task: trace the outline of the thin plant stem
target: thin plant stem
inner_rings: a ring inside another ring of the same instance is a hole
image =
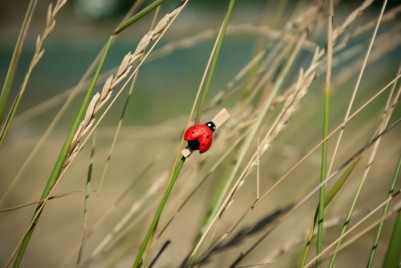
[[[92,177],[93,165],[94,157],[95,153],[96,135],[93,135],[93,140],[88,170],[85,187],[84,206],[84,210],[83,231],[83,235],[80,247],[76,264],[76,268],[80,265],[87,239],[88,233],[87,223],[88,209],[90,193],[90,189]]]
[[[382,19],[387,2],[387,0],[384,0],[380,14],[376,23],[376,25],[371,38],[368,49],[367,50],[363,61],[362,66],[358,75],[357,81],[352,94],[346,113],[344,117],[344,121],[346,121],[349,116],[351,112],[352,107],[363,76],[370,54],[372,50],[375,39]],[[344,133],[345,128],[345,124],[344,126],[340,132],[335,146],[333,152],[332,158],[329,165],[328,172],[329,174],[333,166],[335,158]]]
[[[401,214],[399,211],[397,218],[393,231],[384,262],[383,267],[396,267],[399,263],[399,255],[401,251],[401,245],[400,241],[401,233]],[[373,267],[373,263],[376,251],[379,243],[384,222],[381,222],[378,227],[374,243],[373,244],[369,258],[367,266],[368,268]],[[398,178],[401,166],[401,154],[398,162],[389,191],[388,195],[389,199],[394,193],[395,186]],[[382,214],[382,218],[387,214],[390,204],[391,203],[387,203],[384,208]],[[398,261],[393,261],[397,259],[398,257]]]
[[[98,78],[108,54],[108,52],[115,38],[117,33],[110,36],[107,42],[97,69],[91,82],[77,116],[76,117],[62,148],[58,158],[53,168],[53,170],[47,182],[42,194],[42,199],[47,198],[59,179],[66,159],[67,159],[71,144],[82,120],[83,119],[92,97],[93,92]],[[16,258],[14,262],[14,267],[19,267],[33,232],[43,210],[45,202],[36,208],[31,224],[18,247]],[[158,6],[157,5],[143,13],[134,15],[134,17],[142,18],[145,15]],[[137,20],[130,20],[122,26],[126,26],[124,29],[133,24]],[[118,31],[119,34],[122,31]]]
[[[0,200],[0,207],[8,195],[20,179],[28,165],[34,158],[36,154],[47,139],[58,123],[76,96],[79,92],[81,87],[85,84],[98,63],[106,46],[103,47],[98,54],[78,83],[67,95],[67,99],[64,101],[62,106],[57,113],[43,134],[40,139],[36,144],[34,148],[29,155],[22,166],[20,168],[17,174],[14,178],[12,182],[7,188]],[[128,18],[138,7],[137,3],[141,1],[137,1],[127,14]],[[35,113],[33,110],[29,113]]]
[[[299,40],[282,71],[275,84],[275,86],[272,91],[261,110],[260,114],[254,127],[246,138],[239,152],[239,156],[235,165],[230,175],[227,180],[224,188],[221,192],[218,201],[205,226],[205,230],[200,237],[191,253],[190,261],[196,258],[197,253],[207,234],[211,228],[213,224],[217,219],[219,215],[218,211],[222,209],[228,191],[231,184],[239,170],[240,166],[245,158],[245,156],[249,148],[251,148],[251,144],[256,136],[275,97],[281,88],[285,78],[294,62],[297,55],[306,37],[306,33],[303,33],[299,39],[295,39],[293,41]]]
[[[334,247],[339,240],[347,236],[362,224],[366,222],[372,215],[378,211],[399,194],[400,194],[401,189],[400,189],[394,193],[394,195],[384,201],[377,206],[371,211],[361,219],[345,233],[340,237],[334,241],[328,246],[317,256],[310,261],[305,267],[311,267],[316,260],[316,259],[321,257],[325,254],[332,248]],[[360,232],[351,238],[339,248],[336,248],[334,252],[335,253],[343,249],[361,237],[379,224],[387,219],[398,210],[400,210],[400,204],[395,208],[382,217],[381,217],[365,228]],[[394,266],[381,266],[384,267],[397,267],[398,263]],[[398,236],[397,238],[399,242],[400,241]]]
[[[34,69],[37,65],[43,56],[45,51],[43,48],[44,43],[47,39],[50,34],[53,30],[56,22],[55,18],[59,12],[66,4],[67,0],[58,0],[53,9],[51,4],[48,9],[48,13],[46,21],[46,26],[42,34],[38,36],[37,40],[34,54],[32,58],[27,72],[15,98],[11,106],[10,112],[4,121],[4,124],[0,134],[0,146],[1,146],[7,134],[14,117],[24,94],[30,79],[32,73]]]
[[[222,46],[229,22],[234,7],[235,1],[236,0],[230,0],[229,6],[222,25],[220,30],[216,41],[214,53],[212,55],[212,59],[211,63],[210,68],[203,93],[202,98],[198,107],[198,109],[196,117],[195,122],[198,123],[202,114],[207,98],[215,70]]]
[[[355,160],[339,179],[337,180],[335,184],[325,196],[324,207],[326,208],[335,196],[340,190],[344,184],[348,179],[356,167],[359,162],[361,158],[362,157],[360,157],[355,159]],[[303,255],[303,259],[301,267],[305,266],[308,253],[313,237],[317,221],[319,211],[317,207],[315,214],[312,227],[310,229],[307,242],[305,246],[304,254]]]
[[[131,98],[132,93],[136,84],[137,78],[139,73],[139,69],[135,74],[133,78],[122,109],[118,123],[116,128],[110,148],[108,154],[102,173],[98,187],[97,186],[96,197],[98,197],[99,196],[101,189],[107,173],[117,140],[123,124],[126,111]],[[153,29],[160,10],[160,5],[156,10],[155,14],[153,18],[151,26],[149,30]],[[96,199],[94,204],[93,207],[93,211],[96,211],[97,199]],[[142,62],[143,58],[143,54],[140,59]]]
[[[130,26],[142,18],[146,15],[165,2],[167,1],[165,0],[157,0],[152,3],[130,18],[124,23],[116,29],[113,33],[113,35],[117,35]]]
[[[397,214],[396,222],[395,223],[389,244],[387,250],[382,267],[398,267],[400,263],[401,259],[400,255],[401,249],[401,238],[400,240],[401,234],[401,210],[399,210]],[[399,172],[401,164],[401,157],[398,163],[397,172]]]
[[[162,213],[165,206],[176,181],[181,171],[186,159],[185,157],[182,157],[180,161],[177,164],[175,170],[171,175],[166,190],[157,210],[155,214],[151,224],[145,237],[142,243],[132,268],[137,268],[141,266],[142,262],[142,257],[149,244],[150,241],[153,236],[156,229]]]
[[[88,106],[99,75],[106,59],[110,47],[113,41],[112,35],[107,42],[107,44],[94,76],[77,116],[74,121],[73,125],[65,141],[56,163],[43,191],[41,199],[47,198],[54,186],[58,180],[60,174],[69,149],[71,143]],[[29,231],[25,234],[21,243],[19,247],[13,267],[19,267],[23,257],[37,223],[43,210],[43,206],[39,205],[35,211],[33,218],[33,223],[29,229]]]
[[[327,137],[329,133],[329,116],[331,77],[331,65],[332,61],[333,49],[333,27],[334,5],[334,0],[331,0],[328,13],[328,23],[327,34],[328,38],[327,47],[327,64],[326,83],[324,99],[323,130],[323,140]],[[319,194],[319,198],[317,226],[318,230],[317,235],[316,251],[317,255],[322,251],[323,243],[323,232],[324,214],[325,208],[324,204],[325,202],[325,184],[320,189]],[[328,139],[322,145],[321,171],[320,178],[321,183],[327,176],[327,168],[328,146]],[[321,267],[320,259],[317,259],[316,267],[319,268]]]
[[[11,91],[13,85],[14,79],[18,65],[23,46],[26,36],[37,2],[37,0],[31,0],[27,9],[19,35],[16,43],[8,70],[6,76],[2,90],[0,96],[0,124],[3,120],[3,117],[5,113],[8,101],[9,95]]]
[[[342,170],[353,161],[359,157],[368,149],[372,146],[375,142],[397,126],[401,121],[401,117],[396,120],[384,130],[375,136],[371,141],[366,144],[347,160],[338,168],[329,175],[325,180],[320,183],[307,194],[295,205],[291,209],[287,214],[283,215],[283,217],[266,232],[259,238],[253,244],[250,248],[245,251],[242,251],[239,256],[232,264],[230,267],[238,267],[238,264],[247,256],[269,235],[279,226],[291,216],[295,211],[315,194],[320,188],[331,180]],[[335,241],[328,247],[324,249],[321,253],[312,259],[305,267],[309,266],[313,263],[319,258],[330,248],[344,236],[346,235],[355,228],[359,224],[365,219],[363,219],[351,228],[343,235]],[[367,218],[374,213],[384,205],[384,203],[389,201],[391,199],[388,199],[379,206],[374,210],[369,213],[370,214],[364,217]],[[390,198],[394,198],[396,194],[401,193],[398,191]]]

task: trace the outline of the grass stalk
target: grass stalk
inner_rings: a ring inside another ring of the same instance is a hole
[[[338,238],[329,245],[317,256],[312,259],[305,267],[312,267],[317,258],[320,258],[336,245],[337,242],[347,236],[362,224],[366,223],[368,219],[382,208],[395,197],[400,194],[401,189],[397,190],[390,198],[388,198],[377,206],[371,211],[361,219],[357,222],[340,237]],[[376,220],[368,226],[348,240],[348,241],[341,245],[341,247],[335,249],[334,254],[350,245],[350,244],[358,239],[364,235],[382,222],[389,218],[392,215],[398,211],[396,210],[400,210],[400,206],[398,203],[398,206],[394,208],[384,216]],[[397,265],[391,267],[397,267],[398,263]],[[387,268],[388,266],[382,266]],[[396,238],[399,239],[399,237]]]
[[[94,76],[88,90],[84,100],[76,117],[62,148],[58,158],[53,168],[53,170],[46,184],[40,199],[48,198],[50,193],[57,181],[61,172],[63,165],[68,153],[71,142],[72,141],[81,121],[85,114],[87,108],[91,99],[92,94],[96,84],[97,79],[100,73],[105,61],[108,54],[109,49],[113,41],[112,35],[108,40],[104,51]],[[18,251],[14,262],[13,267],[19,267],[34,230],[39,219],[44,206],[41,203],[36,209],[33,217],[33,221],[31,226],[28,231],[24,236],[22,241],[18,248]]]
[[[386,8],[387,0],[384,0],[380,13],[380,14],[377,21],[367,50],[365,56],[363,60],[362,66],[359,72],[356,84],[355,85],[346,113],[344,117],[345,122],[348,118],[351,112],[352,107],[354,103],[364,72],[366,68],[369,57],[373,47],[374,41],[375,41],[380,24],[381,23],[385,8]],[[344,126],[340,132],[338,138],[334,147],[332,158],[329,165],[328,174],[331,170],[334,164],[334,161],[336,157],[337,152],[339,148],[345,128],[345,124]]]
[[[401,234],[401,210],[399,210],[397,216],[396,220],[391,237],[387,250],[385,257],[384,262],[382,267],[398,267],[400,263],[401,259],[401,238],[400,240]],[[399,171],[400,165],[401,162],[398,163],[397,171]]]
[[[368,261],[367,267],[372,267],[375,255],[379,242],[381,236],[381,232],[383,227],[383,223],[380,223],[377,230],[375,239],[372,246]],[[399,97],[400,93],[400,89],[394,98],[394,100],[393,104],[391,104],[391,101],[396,88],[397,84],[394,84],[389,94],[386,105],[386,109],[383,116],[386,117],[391,105],[394,105]],[[392,195],[394,191],[395,185],[397,178],[399,170],[396,170],[396,174],[393,178],[392,184],[391,184],[388,195]],[[384,216],[387,212],[389,207],[388,203],[383,210],[382,216]],[[396,75],[399,75],[401,71],[401,65],[398,71]],[[401,157],[400,155],[400,159],[401,161]]]
[[[99,61],[106,46],[104,46],[97,55],[94,60],[88,68],[76,86],[71,89],[66,100],[63,102],[62,106],[57,113],[50,124],[37,143],[19,170],[17,174],[14,178],[12,182],[7,188],[7,189],[3,195],[0,199],[0,207],[6,199],[8,195],[12,190],[22,176],[29,163],[33,160],[39,150],[47,139],[58,123],[68,108],[79,92],[81,87],[82,89],[85,83],[86,84],[90,76],[94,71]],[[126,17],[130,17],[132,13],[134,13],[139,6],[141,1],[137,1],[127,14]],[[28,114],[35,114],[36,112],[31,110]],[[53,98],[49,99],[50,103],[53,103]]]
[[[101,189],[107,173],[117,140],[119,136],[124,120],[125,114],[129,104],[131,97],[133,91],[136,84],[137,78],[139,73],[139,69],[135,74],[133,78],[124,103],[120,116],[115,132],[113,138],[108,154],[106,161],[104,165],[102,173],[99,184],[97,188],[96,195],[97,198],[100,194]],[[150,31],[154,28],[156,21],[160,11],[160,5],[156,10],[155,14],[153,18],[151,26],[149,30]],[[96,211],[97,199],[96,199],[94,204],[93,206],[93,210]],[[142,61],[145,55],[141,55],[140,61]]]
[[[162,4],[168,0],[157,0],[153,2],[146,7],[130,18],[124,23],[116,29],[113,33],[113,35],[117,35],[126,29],[149,13]]]
[[[107,42],[98,66],[93,78],[91,82],[77,116],[76,117],[62,148],[58,158],[53,168],[53,170],[49,178],[43,191],[41,199],[47,198],[57,182],[66,160],[70,153],[70,147],[75,138],[75,135],[80,125],[82,120],[87,112],[97,80],[101,72],[103,66],[108,54],[108,52],[116,36],[115,34],[110,36]],[[42,212],[45,202],[36,208],[29,230],[25,234],[19,246],[18,246],[16,258],[13,266],[18,268],[28,245],[33,232]],[[141,18],[152,10],[158,6],[155,6],[151,9],[147,9],[147,11],[139,16],[138,14],[133,16]],[[126,26],[124,29],[133,24],[137,20],[129,20],[129,22],[122,25]]]
[[[10,127],[12,121],[27,87],[29,81],[32,73],[34,69],[37,65],[43,56],[45,51],[43,48],[44,43],[50,34],[53,30],[55,26],[56,21],[55,19],[60,10],[65,6],[67,0],[58,0],[53,8],[52,4],[49,5],[48,12],[46,19],[46,26],[42,34],[38,36],[36,43],[35,51],[30,63],[28,70],[21,85],[19,89],[16,97],[12,104],[10,111],[7,117],[4,121],[4,124],[1,130],[0,137],[0,147],[3,142]]]
[[[331,0],[328,13],[327,44],[327,64],[326,83],[324,99],[323,130],[323,139],[327,138],[329,131],[329,114],[330,98],[331,76],[333,48],[333,27],[334,5],[334,0]],[[322,251],[323,243],[323,226],[324,222],[325,200],[325,184],[320,189],[319,194],[319,198],[317,226],[318,231],[317,234],[317,239],[316,250],[317,256]],[[321,171],[320,178],[320,183],[326,178],[327,174],[328,140],[326,140],[322,145]],[[317,259],[316,267],[318,268],[321,266],[320,259]]]
[[[37,0],[31,0],[29,3],[23,22],[13,53],[11,60],[2,89],[0,96],[0,123],[2,122],[6,109],[10,93],[13,85],[14,79],[18,65],[23,46],[26,36],[37,2]]]
[[[362,157],[357,157],[350,166],[336,182],[335,184],[325,196],[324,203],[324,208],[325,208],[329,205],[332,200],[338,193],[350,176],[356,167],[359,162],[361,158]],[[314,217],[313,224],[309,231],[307,243],[306,243],[301,267],[305,266],[308,253],[312,240],[318,217],[319,210],[317,207]]]
[[[178,162],[174,171],[171,175],[165,192],[163,197],[155,214],[147,233],[142,243],[132,268],[139,268],[143,263],[142,257],[149,244],[150,241],[153,236],[156,229],[162,213],[170,195],[176,181],[181,171],[186,159],[185,157],[182,157],[179,162]]]
[[[401,117],[400,117],[378,134],[369,142],[366,144],[347,160],[336,170],[331,173],[325,180],[320,183],[312,190],[307,194],[296,204],[292,207],[290,211],[283,216],[279,222],[275,224],[266,232],[259,238],[245,251],[241,251],[239,257],[234,261],[230,267],[239,267],[239,263],[255,249],[262,241],[287,219],[301,206],[315,194],[320,188],[331,180],[342,170],[349,164],[360,156],[375,143],[375,142],[397,126],[401,121]],[[384,204],[390,200],[395,197],[395,195],[400,193],[399,191],[390,198],[385,200],[382,204],[377,207],[351,228],[329,246],[325,248],[322,252],[311,260],[305,267],[309,267],[313,263],[319,258],[328,250],[332,247],[343,237],[356,228],[359,224],[365,220],[373,214],[379,209],[384,206]]]
[[[217,219],[219,215],[218,211],[222,209],[227,194],[233,181],[239,170],[240,166],[245,158],[245,156],[256,136],[274,99],[278,93],[281,88],[285,78],[294,62],[297,55],[302,46],[303,42],[306,37],[306,33],[303,33],[299,39],[294,38],[293,42],[298,41],[287,62],[280,74],[271,93],[264,104],[262,108],[259,116],[255,125],[249,134],[245,139],[244,143],[240,149],[238,158],[236,163],[230,175],[227,180],[223,190],[220,194],[218,201],[211,214],[204,229],[205,230],[200,237],[197,242],[191,253],[190,262],[192,262],[195,258],[201,245],[206,237],[213,224]]]
[[[88,170],[85,187],[84,204],[84,209],[83,230],[83,235],[80,247],[76,264],[76,267],[79,267],[80,264],[82,259],[83,254],[86,244],[88,234],[87,221],[89,201],[90,193],[90,189],[92,177],[93,165],[94,157],[95,153],[96,135],[94,135],[93,138],[92,148],[90,157]]]
[[[386,254],[384,262],[382,267],[396,267],[400,263],[401,241],[400,243],[401,231],[401,214],[399,211],[398,213],[396,221]],[[378,227],[375,239],[372,247],[367,266],[368,268],[373,267],[373,263],[376,251],[379,243],[384,222],[381,222]],[[401,154],[398,162],[388,194],[389,198],[393,196],[395,187],[399,174],[401,166]],[[390,204],[391,203],[387,203],[384,208],[382,214],[382,218],[387,214]]]
[[[222,46],[229,22],[234,7],[235,1],[236,0],[230,0],[229,6],[224,19],[216,41],[215,48],[212,59],[205,86],[203,93],[202,98],[198,107],[198,110],[196,115],[195,122],[198,123],[202,114],[207,98],[215,70]]]

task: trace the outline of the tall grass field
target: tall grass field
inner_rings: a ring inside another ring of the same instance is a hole
[[[0,267],[337,267],[401,267],[401,108],[401,4],[396,1],[319,1],[244,1],[146,0],[126,1],[125,13],[119,16],[94,18],[79,10],[79,1],[58,0],[48,1],[28,0],[16,5],[2,3],[3,24],[0,30]],[[217,119],[211,148],[203,153],[189,149],[183,135],[189,127],[210,121],[224,109],[231,115],[224,123]]]

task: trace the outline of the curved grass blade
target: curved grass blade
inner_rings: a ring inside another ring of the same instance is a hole
[[[17,41],[16,45],[15,45],[13,53],[2,90],[0,96],[0,124],[3,120],[3,117],[5,112],[9,96],[14,80],[15,75],[18,65],[22,49],[29,26],[36,6],[37,0],[31,0],[28,7]]]
[[[48,198],[49,194],[56,183],[58,179],[62,169],[64,161],[67,156],[71,142],[72,141],[81,121],[84,116],[89,103],[96,84],[97,79],[100,73],[106,59],[108,52],[113,41],[113,37],[110,37],[108,41],[97,69],[83,102],[67,137],[57,160],[54,166],[51,174],[43,191],[41,198],[42,199]],[[33,218],[33,223],[26,234],[25,234],[21,243],[18,248],[18,251],[14,262],[13,267],[19,267],[36,225],[39,219],[44,206],[40,204],[35,211]]]
[[[9,113],[7,117],[4,121],[4,124],[0,134],[0,147],[3,142],[10,127],[12,121],[27,87],[32,73],[35,68],[43,56],[45,52],[43,46],[48,37],[53,30],[55,26],[56,21],[55,19],[60,10],[65,6],[67,0],[58,0],[54,6],[50,3],[48,10],[45,29],[42,34],[38,36],[35,49],[34,54],[29,65],[29,68],[19,89],[16,97],[13,102]]]
[[[324,203],[324,207],[326,208],[332,200],[341,189],[352,173],[356,167],[362,157],[362,156],[357,157],[350,166],[336,182],[332,188],[330,190],[325,196]],[[318,210],[317,208],[314,217],[312,228],[310,230],[304,252],[303,259],[301,267],[304,267],[306,263],[306,260],[308,253],[312,240],[317,221],[318,214]]]
[[[202,98],[198,107],[198,109],[195,121],[197,123],[199,123],[206,101],[209,91],[211,84],[211,83],[215,70],[220,53],[221,49],[230,19],[234,7],[235,1],[236,0],[231,0],[226,14],[215,44],[215,49],[208,74],[208,75]]]
[[[334,2],[335,1],[331,0],[328,13],[327,46],[327,64],[326,83],[324,99],[323,127],[323,140],[327,137],[329,133],[329,116],[330,96],[331,68],[333,52],[333,26],[334,6]],[[316,254],[318,255],[322,251],[323,243],[323,226],[325,206],[325,195],[326,187],[324,184],[319,191],[319,200],[317,220],[318,228],[316,248]],[[328,170],[327,166],[328,150],[328,141],[325,141],[322,145],[321,170],[320,179],[320,183],[326,178]],[[321,267],[320,259],[317,259],[316,266],[317,268]]]
[[[163,197],[155,214],[144,240],[141,245],[141,246],[134,263],[132,267],[136,268],[140,267],[142,264],[142,257],[155,231],[160,218],[164,208],[167,202],[171,192],[178,177],[181,171],[186,159],[186,157],[182,157],[171,176],[165,192]]]

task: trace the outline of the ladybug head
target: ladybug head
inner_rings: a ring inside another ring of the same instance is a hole
[[[215,131],[216,127],[214,123],[211,121],[210,121],[206,123],[206,126],[213,131]]]

